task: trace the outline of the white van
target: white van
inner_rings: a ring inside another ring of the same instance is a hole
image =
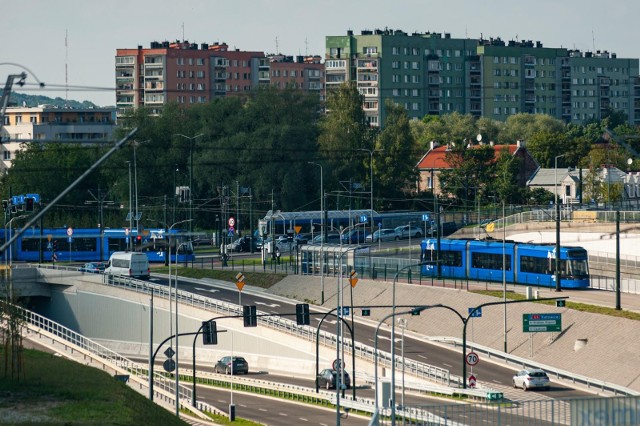
[[[137,252],[114,252],[110,257],[108,265],[105,269],[104,274],[124,276],[139,278],[144,278],[148,279],[150,276],[150,271],[148,258],[146,254]]]

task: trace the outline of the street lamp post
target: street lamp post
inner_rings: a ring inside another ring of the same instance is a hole
[[[342,333],[342,321],[343,293],[343,277],[344,273],[343,262],[344,253],[355,248],[348,248],[346,252],[343,249],[343,237],[344,233],[359,226],[367,225],[363,222],[350,226],[346,227],[340,230],[340,257],[339,264],[340,272],[338,278],[337,301],[336,344],[336,359],[340,360],[339,364],[344,362],[343,357],[341,357],[340,351],[341,345],[344,352]],[[337,413],[336,425],[340,426],[340,392],[342,385],[344,382],[344,368],[340,365],[341,369],[340,374],[336,370],[336,415]],[[355,372],[353,372],[354,376],[355,381]]]
[[[407,324],[407,320],[403,318],[399,318],[398,323],[401,327],[402,331],[401,344],[402,371],[402,383],[401,390],[402,388],[401,404],[403,412],[402,415],[402,422],[403,426],[405,425],[405,413],[404,415],[405,409],[405,367],[404,344],[404,337],[405,331]]]
[[[391,413],[392,425],[395,425],[395,321],[393,321],[391,325],[391,360],[392,364],[391,377],[391,398],[392,402]],[[434,261],[424,261],[426,262],[421,262],[415,265],[408,265],[398,270],[394,277],[392,285],[392,313],[395,314],[396,298],[396,282],[401,272],[406,269],[409,269],[415,266],[419,267],[426,264],[432,264]]]
[[[193,168],[193,145],[196,139],[200,137],[204,136],[204,134],[199,134],[192,137],[187,136],[182,134],[175,134],[175,136],[179,136],[189,140],[190,142],[190,155],[189,178],[189,219],[192,219],[192,208],[193,190],[192,186]],[[190,237],[192,232],[192,225],[190,222],[189,231]]]
[[[177,255],[179,251],[182,246],[188,244],[187,242],[183,242],[178,246],[176,250],[175,271],[174,287],[175,289],[175,319],[176,333],[175,337],[176,343],[176,349],[175,353],[176,361],[175,378],[176,400],[176,416],[179,416],[179,346],[178,342],[179,334],[178,321],[179,317],[178,310],[178,275],[177,271],[178,267],[178,259]]]
[[[557,165],[558,159],[567,155],[567,153],[555,156],[554,169],[554,198],[556,214],[555,221],[556,219],[556,235],[555,258],[555,290],[560,293],[561,290],[561,282],[559,265],[560,253],[560,210],[558,202],[558,196]]]
[[[192,219],[188,219],[179,221],[172,224],[168,229],[166,238],[168,239],[168,263],[169,269],[168,273],[169,279],[169,317],[170,331],[169,335],[172,336],[172,316],[173,318],[172,309],[172,292],[171,288],[172,282],[171,254],[172,242],[171,232],[174,226],[190,221]],[[176,270],[177,268],[177,257],[178,249],[176,252]],[[176,287],[176,300],[177,298],[177,285]],[[176,325],[176,332],[177,330],[177,323]],[[170,345],[172,346],[172,341]]]
[[[319,166],[320,170],[320,178],[321,176],[320,184],[320,188],[321,196],[320,200],[321,210],[321,217],[320,224],[322,231],[323,235],[321,236],[320,243],[321,265],[321,304],[323,305],[325,300],[324,283],[324,253],[323,249],[324,241],[324,200],[323,177],[323,168],[321,164],[313,162],[307,162],[310,164]]]
[[[374,149],[360,148],[356,150],[358,151],[368,152],[370,156],[370,206],[371,234],[375,233],[374,232],[374,222],[373,213],[374,209],[373,198],[373,155],[376,152],[381,152],[385,150],[381,149]]]

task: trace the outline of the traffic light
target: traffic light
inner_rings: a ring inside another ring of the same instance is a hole
[[[422,310],[423,309],[417,308],[415,308],[411,310],[411,315],[414,316],[419,316]]]
[[[142,238],[139,234],[137,237],[136,235],[135,241],[135,245],[141,245],[142,241]]]
[[[203,331],[203,345],[215,345],[218,343],[217,338],[217,326],[215,321],[202,321]]]
[[[566,305],[566,301],[563,299],[559,299],[561,300],[556,300],[556,307],[565,307]]]
[[[54,239],[52,242],[53,252],[54,250],[54,252],[58,250],[58,244],[57,240]]]
[[[310,323],[309,304],[303,303],[305,304],[296,304],[296,319],[297,325],[309,325]]]
[[[9,201],[7,200],[2,200],[3,211],[4,209],[5,213],[9,207]]]
[[[362,308],[362,316],[370,316],[371,310],[370,308]]]
[[[25,198],[25,211],[26,211],[30,212],[34,210],[34,204],[35,200],[34,199],[29,197],[30,198]]]
[[[257,321],[256,306],[254,305],[245,305],[244,307],[243,305],[244,326],[247,327],[256,327],[257,325]]]

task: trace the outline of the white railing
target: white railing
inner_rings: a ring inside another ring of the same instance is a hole
[[[64,345],[72,345],[77,350],[97,361],[109,366],[121,374],[129,374],[142,386],[148,386],[149,371],[148,366],[132,361],[109,349],[64,326],[34,312],[15,306],[25,324],[31,332],[38,333]],[[154,372],[153,380],[154,394],[166,401],[175,401],[175,380],[170,377]],[[179,385],[179,397],[181,401],[191,401],[192,389],[183,385]],[[216,410],[211,407],[203,407],[209,411]],[[216,413],[224,415],[221,411]]]

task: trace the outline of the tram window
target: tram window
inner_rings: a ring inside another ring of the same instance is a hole
[[[488,253],[473,252],[471,255],[472,263],[473,268],[483,269],[502,270],[504,262],[505,270],[510,271],[511,269],[511,255],[507,255]]]

